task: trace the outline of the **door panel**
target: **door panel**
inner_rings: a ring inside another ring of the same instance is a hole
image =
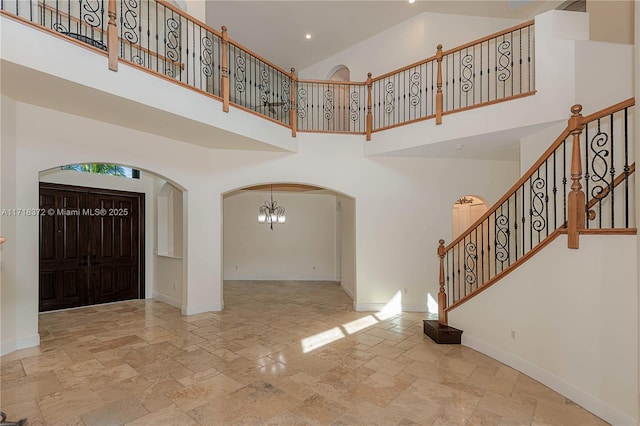
[[[88,224],[81,220],[80,211],[81,206],[87,203],[88,197],[86,191],[79,191],[68,188],[64,189],[47,187],[41,184],[40,193],[40,206],[44,212],[40,217],[40,294],[39,311],[45,311],[86,305],[87,299],[87,290],[86,285],[88,273],[86,262],[88,251],[89,239]]]
[[[91,193],[91,204],[95,210],[101,210],[101,215],[94,216],[92,224],[92,235],[96,244],[92,250],[91,265],[93,280],[101,284],[94,287],[93,298],[93,303],[104,303],[108,301],[114,301],[125,300],[138,297],[139,285],[139,221],[132,218],[139,218],[139,201],[129,196],[120,196],[110,193]]]
[[[40,183],[40,206],[44,212],[40,219],[40,311],[44,311],[138,298],[144,294],[143,261],[144,245],[144,194]]]

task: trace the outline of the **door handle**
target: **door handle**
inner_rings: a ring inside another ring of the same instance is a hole
[[[79,263],[80,266],[88,266],[89,262],[89,255],[85,255],[84,257],[83,255]]]

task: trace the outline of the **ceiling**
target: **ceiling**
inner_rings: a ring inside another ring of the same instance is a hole
[[[294,66],[299,70],[306,68],[386,29],[423,12],[443,13],[508,18],[527,20],[538,14],[558,7],[564,1],[542,0],[459,1],[419,0],[412,4],[405,0],[379,1],[335,1],[331,0],[317,1],[312,0],[284,1],[215,1],[206,0],[206,23],[217,30],[226,24],[231,38],[277,65],[287,70]],[[313,36],[310,40],[304,39],[307,32]]]

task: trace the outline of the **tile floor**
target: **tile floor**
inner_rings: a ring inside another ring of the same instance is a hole
[[[155,300],[136,301],[44,314],[40,316],[41,347],[18,351],[1,358],[1,408],[13,419],[27,416],[31,425],[249,425],[601,425],[606,423],[532,379],[488,357],[462,346],[436,346],[422,332],[423,313],[381,314],[354,312],[350,300],[336,283],[274,282],[227,282],[224,289],[225,311],[185,317],[175,308]]]

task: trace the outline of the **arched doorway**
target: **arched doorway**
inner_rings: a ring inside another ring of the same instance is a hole
[[[52,168],[39,172],[40,192],[40,207],[45,213],[39,220],[40,244],[39,301],[40,311],[52,310],[125,300],[154,298],[180,308],[186,291],[185,270],[182,248],[186,243],[183,216],[183,198],[187,194],[182,186],[155,173],[117,164],[83,163]]]
[[[269,183],[243,187],[223,194],[223,279],[225,283],[225,294],[232,282],[275,282],[332,283],[340,286],[351,299],[355,300],[355,216],[355,200],[336,191],[313,185],[294,183]],[[273,203],[278,207],[284,208],[282,221],[274,220],[270,224],[268,212],[265,221],[264,205]]]
[[[452,239],[456,238],[466,230],[482,216],[488,209],[486,202],[480,197],[472,195],[465,195],[455,201],[452,207]]]

